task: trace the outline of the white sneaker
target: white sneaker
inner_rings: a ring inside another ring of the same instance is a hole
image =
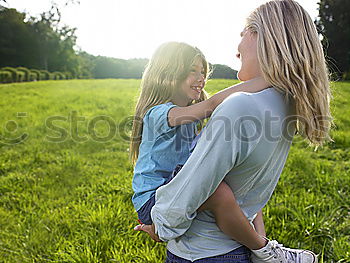
[[[266,246],[260,249],[256,250],[252,250],[251,259],[252,263],[268,263],[266,262],[273,263],[318,263],[317,257],[312,251],[296,249],[292,249],[283,247],[283,244],[279,244],[276,240],[268,241]]]

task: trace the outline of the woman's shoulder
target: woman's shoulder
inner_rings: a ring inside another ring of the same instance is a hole
[[[239,92],[231,95],[227,98],[219,105],[217,109],[221,115],[228,116],[232,116],[232,118],[243,116],[247,116],[262,117],[262,113],[271,112],[285,112],[288,108],[290,103],[286,99],[285,95],[274,88],[269,88],[255,93]]]
[[[233,94],[228,97],[217,107],[217,111],[223,113],[221,114],[226,115],[226,113],[231,116],[240,115],[244,114],[245,115],[249,114],[250,115],[260,115],[261,112],[267,108],[269,108],[274,104],[278,104],[283,103],[283,96],[277,92],[274,88],[270,88],[254,93],[242,92],[238,92]]]
[[[255,106],[254,105],[253,101],[255,100],[252,98],[251,93],[243,92],[238,92],[233,94],[232,94],[225,99],[217,108],[217,110],[223,111],[236,112],[245,112]]]

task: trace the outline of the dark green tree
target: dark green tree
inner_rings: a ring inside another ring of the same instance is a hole
[[[137,79],[142,77],[142,74],[148,61],[147,59],[133,59],[127,60],[112,58],[111,57],[97,56],[92,59],[93,66],[92,73],[93,78],[135,78]]]
[[[142,77],[142,74],[145,68],[147,63],[148,63],[148,59],[131,59],[124,61],[125,65],[125,78],[129,78],[138,79]]]
[[[69,72],[68,76],[78,78],[140,78],[149,59],[132,59],[126,60],[100,56],[94,56],[82,51],[75,51],[76,42],[75,29],[61,24],[61,14],[57,5],[53,4],[50,10],[41,14],[40,17],[29,17],[25,14],[21,13],[14,9],[9,9],[0,5],[0,67],[4,67],[9,66],[16,67],[20,66],[28,68],[53,72],[57,71],[62,72]],[[227,66],[216,64],[211,78],[236,78],[236,72]],[[74,4],[79,2],[72,0],[68,0],[66,4]]]
[[[218,64],[213,64],[215,65],[211,65],[212,71],[211,79],[218,79],[220,78],[223,79],[237,79],[237,71],[233,69],[226,65]]]
[[[36,41],[29,24],[24,22],[25,14],[17,12],[15,9],[1,8],[0,13],[0,67],[9,66],[16,66],[37,67],[38,65],[37,61],[35,61],[36,51]]]
[[[94,76],[92,74],[94,66],[94,62],[95,56],[94,56],[83,51],[79,51],[78,54],[79,63],[78,72],[77,78],[93,78]]]
[[[61,17],[59,9],[54,4],[49,11],[42,13],[38,19],[33,17],[27,18],[27,14],[21,13],[14,9],[10,9],[0,5],[0,67],[9,66],[15,67],[20,66],[51,71],[69,72],[74,76],[81,76],[79,63],[80,59],[74,49],[76,42],[75,29],[65,25],[61,25],[60,21]]]
[[[35,33],[35,38],[37,39],[39,52],[40,68],[51,71],[61,71],[63,72],[70,71],[74,76],[79,75],[79,59],[74,50],[74,47],[76,43],[75,28],[71,28],[65,25],[61,26],[60,24],[61,18],[61,14],[58,8],[54,4],[50,10],[41,14],[40,18],[31,18],[30,23],[31,23]]]
[[[350,0],[320,0],[319,5],[319,16],[316,21],[316,25],[323,36],[322,42],[326,53],[330,61],[331,70],[339,77],[343,77],[350,72]]]

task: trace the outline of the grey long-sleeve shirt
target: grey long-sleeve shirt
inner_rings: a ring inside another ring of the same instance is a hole
[[[208,211],[197,213],[196,211],[200,206],[215,190],[223,180],[228,184],[233,191],[237,201],[245,215],[251,222],[255,217],[257,212],[263,208],[272,195],[286,160],[292,139],[295,132],[292,107],[291,103],[286,101],[285,96],[274,89],[270,88],[257,93],[237,93],[232,95],[216,108],[203,132],[194,151],[182,169],[170,183],[159,188],[156,193],[156,203],[152,210],[151,215],[160,239],[168,242],[167,249],[174,254],[183,258],[193,261],[197,259],[224,254],[240,246],[240,244],[224,234],[218,227],[212,214]]]

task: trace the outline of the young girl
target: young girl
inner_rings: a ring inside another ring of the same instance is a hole
[[[149,62],[142,79],[141,86],[141,93],[136,106],[136,111],[133,126],[130,150],[131,159],[135,165],[134,174],[132,185],[134,192],[132,200],[141,224],[152,225],[150,212],[155,202],[155,191],[161,186],[169,182],[174,175],[173,171],[178,165],[184,164],[189,157],[193,141],[196,137],[198,121],[210,116],[215,109],[226,97],[235,92],[258,92],[269,86],[261,77],[234,86],[217,93],[207,100],[204,91],[204,87],[208,72],[208,63],[200,50],[184,43],[170,42],[162,45],[158,48]],[[236,202],[233,193],[226,183],[222,182],[211,197],[198,210],[210,210],[214,214],[217,224],[224,233],[251,249],[259,249],[266,245],[267,241],[254,230]]]

